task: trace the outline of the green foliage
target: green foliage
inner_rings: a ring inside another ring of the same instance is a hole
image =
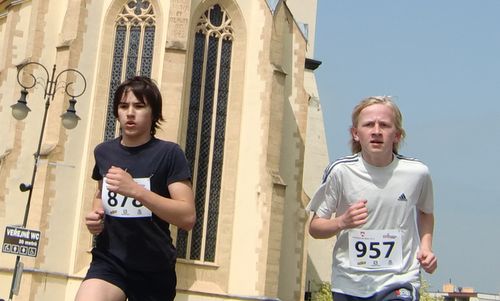
[[[333,301],[331,290],[331,287],[329,282],[323,282],[319,283],[315,283],[314,287],[317,287],[317,290],[313,290],[312,295],[312,301]]]
[[[421,286],[419,291],[420,295],[420,301],[443,301],[444,298],[442,297],[435,297],[430,295],[429,290],[430,285],[429,284],[426,280],[421,277]]]

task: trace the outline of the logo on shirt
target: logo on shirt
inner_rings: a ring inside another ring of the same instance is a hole
[[[400,289],[395,291],[396,296],[398,296],[404,298],[411,298],[411,293],[408,289],[402,288]]]
[[[407,201],[406,195],[403,193],[398,197],[398,199],[396,200],[401,201]]]

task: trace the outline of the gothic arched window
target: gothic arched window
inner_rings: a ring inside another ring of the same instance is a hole
[[[203,13],[197,24],[194,40],[194,44],[186,142],[186,156],[191,165],[195,195],[197,221],[191,233],[179,230],[176,245],[179,258],[209,262],[215,262],[215,256],[222,177],[226,124],[226,118],[228,103],[228,93],[230,72],[231,54],[233,42],[233,31],[230,17],[219,5],[215,5]]]
[[[154,43],[156,18],[153,7],[150,1],[140,0],[129,0],[122,8],[116,19],[114,47],[108,101],[104,139],[106,141],[115,138],[116,128],[116,121],[113,112],[113,96],[116,89],[122,81],[138,74],[147,76],[151,76],[151,71]]]

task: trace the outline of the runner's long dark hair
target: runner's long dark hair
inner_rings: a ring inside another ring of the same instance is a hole
[[[156,133],[156,130],[160,127],[160,123],[164,120],[162,114],[162,98],[158,87],[149,77],[141,76],[136,76],[126,80],[120,84],[114,94],[113,105],[113,113],[116,118],[118,118],[118,108],[121,101],[127,92],[131,91],[138,100],[151,107],[152,115],[152,123],[150,132],[153,137]]]

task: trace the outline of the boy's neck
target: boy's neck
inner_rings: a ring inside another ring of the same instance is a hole
[[[362,151],[361,154],[363,158],[363,160],[367,162],[369,164],[376,167],[384,167],[390,165],[393,160],[394,156],[392,152],[388,154],[384,154],[380,153],[376,154],[370,154]]]
[[[136,137],[122,136],[121,143],[124,146],[130,147],[134,147],[139,146],[145,144],[152,139],[152,137],[149,133],[147,136]]]

